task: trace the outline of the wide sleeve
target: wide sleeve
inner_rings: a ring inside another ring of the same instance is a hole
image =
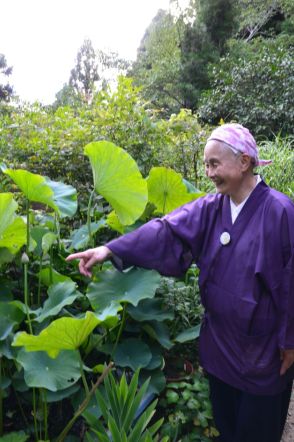
[[[291,201],[288,206],[288,208],[284,210],[281,226],[281,241],[283,257],[283,266],[281,282],[279,293],[279,302],[278,309],[280,317],[279,338],[279,347],[283,349],[294,349],[294,205]]]
[[[182,276],[200,253],[203,241],[203,237],[205,228],[205,220],[207,211],[205,198],[201,198],[191,203],[186,204],[165,217],[152,220],[136,230],[120,237],[106,244],[115,256],[115,261],[117,265],[117,256],[121,262],[121,269],[134,265],[148,269],[153,269],[166,276]]]

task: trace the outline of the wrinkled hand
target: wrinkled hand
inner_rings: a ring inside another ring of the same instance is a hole
[[[65,261],[70,261],[76,259],[80,259],[79,266],[79,270],[81,274],[88,277],[92,277],[91,268],[97,263],[102,263],[106,260],[112,256],[112,251],[105,246],[99,246],[99,247],[86,250],[87,251],[72,254],[67,257]]]
[[[286,349],[280,351],[280,356],[282,363],[280,371],[280,374],[281,376],[285,374],[288,369],[293,365],[294,361],[294,349]]]

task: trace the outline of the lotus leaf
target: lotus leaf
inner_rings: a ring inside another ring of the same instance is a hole
[[[150,322],[144,324],[142,328],[154,339],[158,341],[164,348],[169,349],[173,346],[173,344],[170,339],[169,334],[169,330],[167,325],[161,322],[153,321],[148,321]]]
[[[122,273],[115,270],[107,271],[99,274],[100,280],[99,282],[91,283],[88,287],[88,291],[87,296],[93,309],[98,311],[102,311],[113,302],[119,303],[122,302],[130,303],[135,306],[139,303],[140,300],[154,297],[155,291],[159,285],[160,281],[160,275],[155,271],[136,268],[133,268],[127,272]]]
[[[13,221],[14,220],[15,212],[18,206],[11,193],[0,193],[0,239],[2,235],[2,234]]]
[[[152,358],[152,354],[147,344],[141,340],[133,338],[125,339],[122,343],[118,345],[114,355],[114,363],[122,367],[129,367],[135,371],[139,368],[146,367],[150,362]]]
[[[54,193],[50,186],[46,183],[46,179],[40,175],[32,173],[28,171],[19,169],[14,170],[12,169],[5,169],[3,172],[9,176],[21,190],[29,201],[39,202],[52,208],[53,210],[58,211],[58,207],[54,201]]]
[[[199,337],[200,331],[200,324],[196,326],[183,331],[174,339],[177,342],[182,343],[193,340]]]
[[[70,247],[74,248],[76,250],[82,249],[86,247],[90,240],[89,235],[88,227],[87,225],[83,225],[83,226],[73,232],[71,239],[71,243]],[[104,227],[106,223],[105,219],[102,219],[95,223],[94,222],[90,224],[91,233],[93,234],[97,232],[100,228]]]
[[[0,339],[1,341],[6,339],[11,332],[15,326],[21,323],[24,317],[24,315],[22,311],[18,308],[12,304],[4,302],[0,302]]]
[[[53,392],[64,389],[76,383],[81,376],[79,357],[76,351],[63,351],[54,359],[50,358],[46,352],[36,351],[38,352],[27,352],[23,349],[18,352],[17,360],[24,369],[24,376],[26,384],[30,387],[34,387],[45,388]]]
[[[53,181],[46,177],[45,180],[47,185],[52,189],[53,193],[53,199],[57,207],[61,218],[74,216],[77,210],[77,193],[75,188],[70,185],[60,182]]]
[[[61,318],[54,321],[37,336],[27,334],[26,332],[21,332],[16,335],[12,344],[12,346],[24,346],[28,352],[37,351],[46,351],[50,357],[55,358],[57,357],[61,350],[77,350],[97,325],[103,323],[95,315],[94,313],[88,311],[84,318],[79,319],[75,318]]]
[[[18,432],[13,432],[0,437],[0,442],[26,442],[29,438],[29,436],[27,435],[22,431]]]
[[[16,254],[25,243],[26,245],[27,235],[27,231],[26,225],[22,218],[16,217],[14,220],[6,229],[2,234],[0,240],[0,248],[2,247],[8,249],[9,253]]]
[[[56,271],[57,270],[52,269],[52,281],[51,283],[50,274],[50,268],[48,267],[44,268],[39,272],[39,274],[40,278],[42,283],[46,286],[48,287],[52,284],[56,284],[60,282],[71,281],[72,281],[70,277],[63,275]]]
[[[149,202],[154,203],[159,213],[166,214],[180,206],[194,199],[193,194],[188,193],[187,189],[182,180],[182,176],[173,170],[163,167],[153,167],[150,172],[149,176],[147,180],[148,186]]]
[[[110,142],[104,141],[89,143],[84,150],[85,154],[89,157],[93,172],[95,190],[105,198],[111,205],[117,214],[120,221],[123,225],[132,225],[140,216],[144,210],[148,199],[147,186],[146,181],[143,179],[136,163],[129,154],[119,147]]]
[[[162,301],[159,299],[145,299],[140,301],[136,307],[132,306],[133,305],[128,306],[127,310],[131,317],[137,321],[143,321],[154,320],[158,321],[171,320],[175,317],[172,311],[168,311],[167,309],[163,309],[162,305]]]
[[[82,296],[80,292],[76,288],[76,284],[72,281],[66,281],[64,282],[58,283],[51,286],[48,291],[48,299],[44,303],[43,308],[39,310],[39,314],[35,319],[35,321],[40,322],[44,321],[48,317],[57,315],[62,309],[65,305],[71,305],[75,301],[78,296]]]

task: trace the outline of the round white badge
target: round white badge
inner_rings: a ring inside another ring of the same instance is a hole
[[[230,234],[227,232],[223,232],[220,237],[220,241],[222,245],[226,245],[230,243],[231,237],[230,239]]]

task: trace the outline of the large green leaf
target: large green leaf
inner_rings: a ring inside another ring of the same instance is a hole
[[[33,226],[35,227],[31,227],[30,230],[31,238],[35,241],[36,245],[34,252],[36,255],[41,256],[43,253],[42,244],[42,240],[45,234],[50,233],[50,231],[47,227],[39,226]]]
[[[18,169],[15,170],[11,169],[6,169],[2,171],[9,176],[21,190],[29,201],[39,202],[50,207],[54,210],[58,212],[59,209],[54,201],[54,193],[50,186],[46,182],[46,180],[43,176],[29,172],[29,171]]]
[[[139,368],[146,367],[150,362],[152,358],[152,354],[147,344],[141,340],[133,338],[124,339],[122,343],[118,345],[114,355],[114,360],[115,364],[124,367],[129,367],[134,371]]]
[[[59,283],[50,286],[48,292],[48,298],[45,302],[42,309],[39,310],[39,314],[34,320],[38,322],[42,322],[48,317],[57,315],[62,309],[65,305],[71,305],[75,301],[77,297],[82,296],[80,292],[76,288],[76,284],[72,281],[67,281]]]
[[[73,231],[71,238],[71,241],[70,248],[74,248],[76,250],[83,249],[88,245],[90,238],[89,236],[88,225],[84,225],[78,229]],[[96,223],[93,222],[90,224],[91,234],[95,234],[98,230],[106,225],[106,221],[105,219],[101,219]]]
[[[154,393],[158,395],[163,391],[166,385],[166,379],[164,373],[159,369],[152,371],[147,370],[143,368],[140,372],[139,380],[140,378],[140,384],[144,382],[148,379],[150,378],[148,389],[148,393]],[[147,369],[149,368],[148,366]]]
[[[162,305],[162,301],[159,299],[145,299],[141,301],[136,307],[129,305],[127,309],[128,313],[137,321],[143,321],[154,320],[158,321],[171,320],[175,317],[172,311],[168,311],[167,309],[163,309]]]
[[[10,193],[0,193],[0,238],[9,225],[13,222],[16,209],[17,209],[18,205],[14,199],[13,200],[13,195]]]
[[[200,324],[198,325],[185,330],[176,336],[175,341],[181,343],[187,342],[195,339],[199,337],[201,325]]]
[[[130,303],[135,306],[139,303],[140,300],[154,297],[155,291],[159,285],[160,281],[160,275],[155,271],[136,268],[133,268],[127,272],[123,273],[116,270],[107,271],[99,274],[100,282],[91,283],[88,287],[88,291],[87,296],[94,310],[102,311],[113,302],[121,303],[122,302]]]
[[[38,275],[39,275],[42,283],[43,284],[48,287],[53,284],[56,284],[62,282],[68,281],[72,281],[70,277],[61,274],[54,269],[52,269],[52,281],[51,283],[50,276],[50,269],[49,267],[45,267],[40,271]]]
[[[170,339],[169,330],[168,326],[164,323],[155,321],[151,321],[143,324],[142,327],[148,335],[159,342],[164,348],[169,349],[173,346],[173,344]]]
[[[53,199],[57,207],[61,218],[74,216],[77,210],[77,192],[75,188],[70,185],[65,184],[61,182],[52,181],[47,177],[45,177],[46,183],[53,191]]]
[[[196,198],[192,194],[188,193],[187,189],[182,180],[182,176],[173,170],[163,167],[153,167],[150,172],[147,180],[148,186],[149,201],[157,206],[157,211],[163,214],[167,214],[178,207]]]
[[[18,353],[17,360],[24,369],[24,376],[26,384],[30,387],[46,388],[51,391],[55,391],[62,390],[76,383],[81,376],[79,357],[76,351],[63,351],[54,359],[50,358],[46,352],[27,352],[23,349]]]
[[[46,402],[49,403],[55,402],[59,402],[66,398],[71,397],[76,393],[81,390],[80,386],[78,383],[74,384],[70,387],[65,389],[54,392],[48,390],[46,393]]]
[[[16,217],[13,221],[5,230],[2,234],[0,238],[0,248],[6,248],[11,254],[16,254],[25,243],[26,245],[27,237],[27,227],[25,223],[21,217]]]
[[[1,437],[0,438],[0,442],[26,442],[29,438],[29,436],[27,435],[22,431],[18,432],[12,432]]]
[[[95,190],[100,194],[110,203],[117,214],[120,221],[123,225],[131,225],[137,220],[144,211],[148,198],[146,181],[143,179],[136,163],[124,150],[110,142],[104,141],[89,143],[84,150],[85,154],[89,157],[93,172]]]
[[[12,344],[12,346],[24,346],[27,351],[46,351],[51,358],[56,358],[61,350],[75,350],[79,348],[81,344],[85,341],[90,334],[97,325],[103,323],[95,315],[94,313],[88,311],[83,319],[72,318],[61,318],[54,321],[38,335],[30,335],[25,332],[21,332],[16,335]]]
[[[14,305],[6,302],[0,302],[0,340],[5,340],[10,333],[17,324],[21,323],[24,317],[24,315],[22,311]]]
[[[42,251],[44,254],[48,253],[50,249],[56,240],[57,239],[57,235],[52,232],[46,232],[42,238],[42,244],[41,242]]]

